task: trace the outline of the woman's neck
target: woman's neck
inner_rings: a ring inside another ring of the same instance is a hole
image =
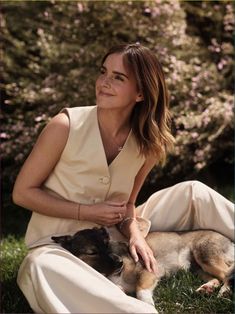
[[[132,113],[128,113],[124,110],[107,109],[99,108],[98,106],[97,110],[97,114],[99,125],[101,129],[109,134],[113,137],[117,137],[120,134],[126,133],[128,134],[130,130],[131,126],[130,118],[131,114]]]

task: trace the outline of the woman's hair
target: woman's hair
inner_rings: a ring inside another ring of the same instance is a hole
[[[151,155],[155,155],[158,163],[164,164],[166,158],[167,152],[173,148],[174,138],[171,134],[170,129],[170,121],[171,123],[169,108],[169,97],[162,67],[155,54],[149,49],[139,44],[123,44],[111,48],[103,58],[102,65],[108,56],[114,53],[121,53],[123,56],[123,62],[127,69],[133,73],[137,82],[137,89],[143,96],[143,101],[137,102],[133,110],[132,119],[132,130],[134,134],[141,153],[145,156]]]

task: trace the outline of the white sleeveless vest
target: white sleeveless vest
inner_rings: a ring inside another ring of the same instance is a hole
[[[134,135],[131,130],[123,148],[110,165],[108,165],[100,133],[97,116],[97,106],[86,107],[67,108],[63,110],[68,114],[70,122],[70,128],[68,140],[62,153],[60,159],[44,184],[44,188],[50,193],[62,198],[79,203],[88,204],[93,204],[107,201],[107,200],[127,202],[131,193],[136,175],[144,163],[145,158],[139,154],[138,147]],[[48,244],[52,242],[50,238],[54,235],[73,233],[80,229],[94,226],[94,223],[46,216],[37,213],[33,211],[32,216],[27,229],[25,241],[28,247],[34,247],[39,245]]]

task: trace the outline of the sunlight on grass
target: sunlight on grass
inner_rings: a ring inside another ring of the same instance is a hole
[[[202,313],[200,314],[208,313],[212,313],[225,314],[234,313],[233,310],[234,310],[233,303],[231,299],[217,297],[217,291],[209,296],[198,293],[194,291],[202,284],[202,281],[196,276],[189,272],[181,271],[174,275],[170,278],[164,279],[160,283],[155,290],[154,297],[156,307],[160,313],[174,314],[175,313]]]
[[[1,261],[0,266],[0,273],[2,285],[2,300],[1,309],[2,313],[32,313],[32,311],[28,305],[23,295],[17,285],[16,280],[18,270],[21,263],[23,259],[27,252],[23,239],[17,239],[13,236],[9,235],[9,236],[2,240],[0,246],[0,257]]]
[[[23,241],[23,239],[18,240],[13,235],[12,237],[11,235],[1,241],[0,248],[0,256],[1,262],[0,267],[1,281],[5,281],[9,279],[13,276],[16,275],[17,269],[23,258],[26,254],[27,250]]]

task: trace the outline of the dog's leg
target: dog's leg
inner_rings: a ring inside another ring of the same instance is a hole
[[[232,293],[230,285],[226,282],[224,284],[220,289],[218,293],[218,297],[229,297]]]
[[[228,273],[227,273],[224,281],[224,285],[221,288],[218,294],[218,297],[227,297],[231,295],[234,291],[234,271],[235,273],[234,265],[232,265],[229,269]]]
[[[159,280],[155,274],[151,273],[146,270],[143,270],[140,275],[139,279],[137,283],[136,290],[136,296],[138,299],[150,304],[154,305],[153,296],[153,291],[157,284]]]
[[[204,280],[206,275],[207,277],[207,281],[209,278],[208,282],[204,284],[195,291],[200,292],[212,293],[213,292],[215,288],[219,287],[220,283],[220,281],[224,281],[229,268],[228,266],[223,259],[222,259],[218,257],[217,258],[213,258],[213,263],[211,262],[206,263],[202,261],[199,259],[197,259],[198,264],[200,265],[205,273],[204,274]]]

